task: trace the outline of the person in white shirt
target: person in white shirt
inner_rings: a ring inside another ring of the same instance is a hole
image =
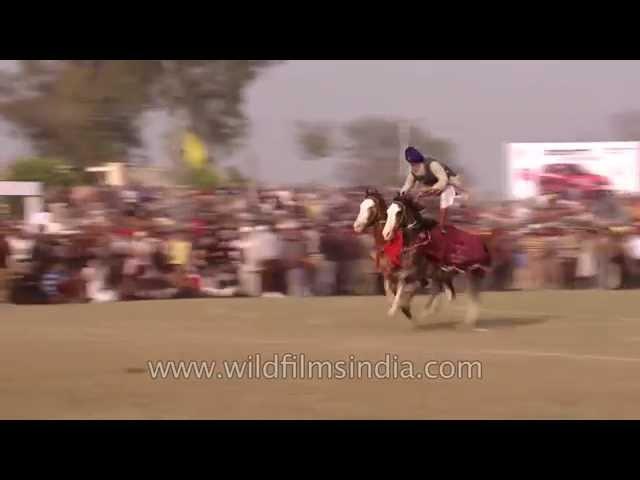
[[[86,284],[86,297],[92,302],[97,303],[112,302],[118,300],[116,292],[107,288],[105,280],[107,273],[107,268],[101,265],[99,261],[95,260],[91,260],[82,270],[81,275]]]

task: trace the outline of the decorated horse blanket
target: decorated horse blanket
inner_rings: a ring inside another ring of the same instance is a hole
[[[427,256],[430,261],[446,268],[454,268],[465,271],[471,268],[489,268],[491,263],[491,256],[485,244],[481,238],[452,226],[447,227],[446,233],[442,233],[438,225],[432,229],[422,233],[412,245],[405,245],[402,230],[398,230],[394,238],[385,244],[382,250],[382,253],[392,268],[400,268],[402,253],[410,249],[417,249],[419,253]]]

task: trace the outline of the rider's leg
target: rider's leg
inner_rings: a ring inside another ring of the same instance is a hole
[[[452,185],[448,185],[442,192],[440,196],[440,227],[444,233],[446,228],[447,212],[448,208],[453,204],[455,199],[456,193],[455,187]]]
[[[440,210],[439,223],[442,231],[445,232],[446,228],[447,208],[442,208],[441,206]]]
[[[443,234],[446,234],[446,229],[447,213],[448,209],[454,202],[455,197],[456,193],[454,186],[448,185],[442,192],[440,196],[440,210],[439,223],[440,229]],[[443,242],[442,248],[439,257],[439,259],[442,266],[445,262],[446,248],[445,242]]]

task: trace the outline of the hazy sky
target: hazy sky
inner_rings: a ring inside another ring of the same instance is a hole
[[[256,152],[260,160],[260,176],[267,181],[305,181],[310,179],[327,180],[333,176],[334,166],[331,161],[310,162],[301,159],[295,141],[293,124],[298,120],[324,120],[342,122],[366,115],[376,115],[417,118],[416,123],[436,135],[450,138],[457,145],[458,159],[487,189],[502,190],[502,143],[514,141],[555,141],[610,140],[609,120],[612,114],[631,109],[640,109],[640,62],[636,61],[290,61],[266,72],[248,91],[246,108],[252,125],[248,146]],[[154,158],[163,159],[156,140],[167,123],[157,119],[145,133]],[[7,138],[6,129],[0,124],[0,135],[3,139],[4,158],[9,158],[25,145]],[[242,163],[246,152],[238,152],[231,161]]]
[[[342,121],[365,115],[377,114],[425,119],[415,122],[437,135],[451,138],[457,146],[459,162],[469,168],[476,178],[481,177],[486,188],[502,190],[502,175],[489,173],[499,168],[502,161],[502,143],[513,141],[548,141],[605,140],[610,137],[609,118],[612,113],[640,107],[640,62],[634,61],[293,61],[269,72],[254,85],[248,97],[248,110],[254,125],[252,141],[264,165],[263,176],[272,179],[286,178],[297,179],[320,173],[321,169],[311,168],[310,163],[298,159],[290,124],[295,118]]]

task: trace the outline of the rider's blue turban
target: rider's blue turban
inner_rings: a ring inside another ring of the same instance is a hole
[[[410,146],[406,148],[405,153],[405,157],[406,161],[413,164],[414,163],[421,163],[425,161],[425,160],[424,156],[415,148]]]

